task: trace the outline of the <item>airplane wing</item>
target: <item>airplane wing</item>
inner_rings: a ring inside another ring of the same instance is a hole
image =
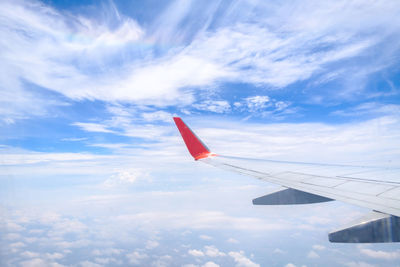
[[[400,242],[400,168],[389,168],[345,165],[321,164],[251,159],[225,156],[213,153],[208,148],[178,116],[173,118],[190,153],[196,161],[200,161],[225,170],[231,171],[283,186],[284,188],[253,200],[253,205],[274,205],[307,204],[338,200],[370,209],[372,212],[342,228],[330,233],[329,238],[330,242],[359,243]]]

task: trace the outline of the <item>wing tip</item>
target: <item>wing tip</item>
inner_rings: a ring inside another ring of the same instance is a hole
[[[216,156],[216,154],[211,152],[208,148],[196,135],[183,121],[180,117],[173,117],[173,119],[184,141],[189,152],[196,161],[200,159],[206,158],[212,156]]]

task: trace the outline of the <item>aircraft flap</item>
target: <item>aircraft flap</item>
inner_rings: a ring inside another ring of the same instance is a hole
[[[373,212],[351,223],[347,226],[343,228],[330,233],[329,236],[329,242],[346,243],[373,243],[396,242],[400,242],[400,218],[396,216],[390,215],[374,211]]]
[[[323,202],[332,201],[333,199],[328,198],[313,194],[294,189],[290,188],[285,188],[255,199],[253,199],[253,205],[284,205],[301,204],[305,204],[318,203]]]

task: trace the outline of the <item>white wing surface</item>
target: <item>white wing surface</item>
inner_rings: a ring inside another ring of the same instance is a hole
[[[335,165],[313,164],[285,162],[262,160],[254,160],[221,156],[211,156],[200,160],[213,166],[253,177],[290,188],[322,196],[328,198],[338,200],[396,216],[400,216],[400,183],[395,181],[395,176],[400,177],[400,169],[387,169],[376,167],[368,167]]]
[[[281,204],[301,204],[321,202],[332,200],[338,200],[374,210],[371,214],[352,224],[348,227],[332,233],[329,237],[331,242],[354,242],[358,243],[381,242],[400,242],[400,168],[385,168],[381,167],[323,164],[250,159],[216,155],[210,151],[180,118],[173,118],[191,155],[197,160],[225,170],[231,171],[283,186],[289,189],[278,191],[253,201],[254,204],[262,205]]]

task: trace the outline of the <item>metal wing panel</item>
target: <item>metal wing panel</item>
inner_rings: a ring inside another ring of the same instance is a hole
[[[223,169],[232,171],[266,181],[306,192],[323,196],[389,214],[400,216],[400,200],[398,193],[400,193],[400,183],[394,179],[393,173],[397,171],[400,177],[399,169],[392,169],[390,180],[382,180],[379,175],[379,167],[366,167],[299,163],[255,160],[218,156],[201,159],[204,162]],[[353,177],[348,172],[358,173],[362,172],[364,178]]]
[[[383,198],[388,199],[392,199],[400,201],[400,187],[396,187],[392,189],[385,192],[379,195]]]

